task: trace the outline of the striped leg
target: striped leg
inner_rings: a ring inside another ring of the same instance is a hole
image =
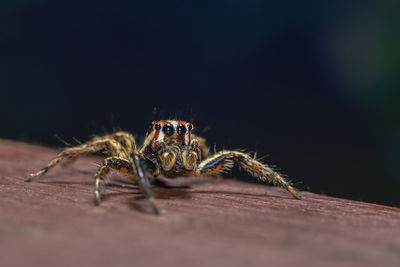
[[[115,140],[119,145],[123,147],[128,155],[132,154],[132,153],[136,152],[136,142],[132,134],[125,132],[117,132],[111,135],[107,135],[102,137],[97,137],[93,139],[93,141],[102,140]]]
[[[96,206],[100,204],[101,200],[101,183],[110,170],[112,168],[116,170],[122,174],[132,179],[136,179],[138,177],[138,181],[141,188],[152,207],[154,214],[160,214],[159,210],[151,193],[150,189],[150,185],[140,164],[140,158],[136,155],[134,155],[134,163],[131,162],[123,158],[115,157],[109,157],[104,160],[101,166],[95,176],[95,183],[94,198],[95,196],[94,202]],[[135,168],[133,167],[133,163],[135,166]]]
[[[137,172],[138,181],[141,188],[152,208],[154,214],[159,215],[160,213],[159,209],[155,202],[155,200],[151,193],[149,181],[144,172],[141,164],[141,160],[139,156],[135,154],[133,156],[133,160],[135,164]]]
[[[99,137],[79,146],[68,148],[65,149],[61,152],[46,166],[37,172],[29,175],[25,178],[25,182],[29,182],[34,180],[42,176],[64,159],[73,159],[83,154],[94,153],[103,150],[107,150],[111,155],[120,157],[129,158],[130,156],[130,152],[136,149],[133,137],[129,134],[127,134],[120,132],[114,135]]]
[[[202,161],[199,165],[199,175],[215,175],[219,173],[230,169],[233,165],[233,163],[237,163],[239,166],[245,170],[251,175],[262,181],[268,181],[272,182],[276,185],[279,185],[289,191],[292,196],[297,199],[301,198],[294,188],[278,173],[274,171],[269,167],[254,159],[245,153],[233,151],[222,151]]]

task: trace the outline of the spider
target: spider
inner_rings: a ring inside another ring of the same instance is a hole
[[[112,168],[133,180],[137,181],[141,189],[151,206],[154,214],[161,214],[150,189],[150,182],[159,175],[172,178],[179,176],[215,176],[222,172],[230,169],[235,163],[250,174],[262,181],[269,181],[286,189],[295,199],[300,199],[300,195],[279,173],[245,153],[237,151],[224,150],[210,156],[204,139],[193,134],[193,124],[185,121],[169,120],[153,121],[148,130],[142,147],[138,148],[132,134],[125,132],[117,132],[113,134],[94,138],[88,142],[74,147],[70,147],[63,150],[43,168],[37,172],[29,175],[25,178],[26,182],[32,181],[40,177],[64,159],[73,159],[83,154],[104,151],[110,156],[104,159],[95,175],[94,205],[99,205],[101,201],[101,186],[104,179]]]

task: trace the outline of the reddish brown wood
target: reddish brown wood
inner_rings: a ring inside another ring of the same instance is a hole
[[[43,166],[58,152],[53,149],[0,139],[0,266],[219,266],[400,266],[400,209],[367,203],[335,198],[303,192],[303,200],[295,200],[283,189],[223,179],[210,181],[194,185],[190,188],[153,188],[163,216],[150,215],[147,204],[133,185],[119,182],[122,178],[116,174],[110,179],[105,198],[99,208],[92,205],[93,175],[99,161],[98,157],[83,157],[67,168],[57,167],[37,182],[23,183],[25,175]]]

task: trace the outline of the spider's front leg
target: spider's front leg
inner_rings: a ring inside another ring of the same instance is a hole
[[[94,153],[98,152],[102,150],[106,150],[113,156],[128,158],[131,153],[136,150],[135,140],[131,134],[123,132],[118,132],[114,134],[101,137],[97,137],[88,142],[78,146],[74,147],[67,148],[62,151],[43,168],[37,172],[29,175],[25,178],[25,182],[29,182],[34,180],[42,176],[48,172],[52,168],[65,159],[72,160],[83,154]]]
[[[123,158],[115,157],[109,157],[104,160],[101,166],[95,175],[95,179],[94,202],[97,207],[101,201],[101,183],[109,172],[111,168],[116,170],[122,174],[134,180],[138,178],[138,182],[142,190],[150,204],[155,215],[161,214],[157,206],[153,197],[150,189],[150,185],[142,166],[140,157],[134,153],[133,158],[133,162]]]
[[[237,163],[239,166],[245,170],[251,175],[257,178],[262,181],[270,181],[277,185],[279,185],[289,191],[292,196],[297,199],[301,198],[299,194],[280,174],[276,172],[266,165],[260,162],[246,154],[241,152],[233,151],[222,151],[201,162],[199,166],[198,174],[203,175],[215,175],[219,173],[232,167],[233,163]]]

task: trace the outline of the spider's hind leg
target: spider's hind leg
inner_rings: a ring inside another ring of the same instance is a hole
[[[219,173],[232,167],[233,163],[236,163],[251,175],[262,181],[269,181],[286,189],[294,198],[299,199],[301,198],[299,194],[280,174],[276,172],[266,165],[249,156],[249,155],[241,152],[233,151],[222,151],[202,161],[199,165],[199,174],[204,175],[215,175]]]

